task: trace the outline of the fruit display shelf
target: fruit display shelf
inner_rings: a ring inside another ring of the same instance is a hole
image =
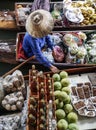
[[[52,79],[49,75],[49,77],[44,76],[44,74],[40,72],[40,74],[35,68],[35,66],[32,66],[32,71],[30,68],[29,73],[29,88],[28,105],[28,114],[27,125],[26,129],[29,130],[33,129],[36,130],[43,130],[41,129],[49,130],[49,126],[50,128],[52,124],[51,122],[54,122],[55,116],[53,109],[55,107],[53,101],[54,100],[53,93]],[[51,112],[53,113],[50,113]]]
[[[72,86],[77,84],[78,85],[77,88],[82,87],[83,89],[83,86],[80,86],[81,84],[82,83],[88,86],[89,84],[87,83],[93,84],[92,78],[90,79],[89,77],[94,77],[95,79],[96,71],[96,66],[92,67],[88,67],[84,68],[83,67],[71,69],[61,70],[60,71],[58,74],[54,74],[51,72],[47,72],[43,73],[42,71],[38,72],[36,71],[34,66],[31,67],[33,68],[29,70],[29,85],[30,93],[28,99],[29,99],[28,108],[28,115],[30,114],[32,115],[28,116],[28,120],[26,129],[29,130],[31,130],[33,127],[34,126],[35,130],[41,130],[42,128],[47,130],[48,129],[49,130],[49,127],[53,126],[55,127],[54,130],[56,129],[59,130],[61,126],[59,124],[60,118],[62,119],[63,118],[65,120],[61,121],[67,125],[62,126],[63,127],[67,130],[69,130],[71,129],[69,125],[70,124],[70,118],[72,119],[71,121],[74,122],[75,122],[75,126],[77,129],[88,130],[92,130],[96,128],[95,120],[96,118],[96,113],[93,114],[93,116],[87,112],[87,106],[84,106],[82,107],[81,99],[82,95],[81,97],[78,90],[77,89],[78,97],[80,100],[80,101],[78,100],[78,110],[82,110],[79,108],[84,108],[86,109],[86,115],[83,114],[83,115],[79,113],[75,108],[74,102],[75,104],[77,100],[72,98],[74,97],[74,96],[72,92],[73,87]],[[69,100],[65,100],[66,98],[63,99],[63,93],[64,95],[67,91],[67,95],[69,91],[68,91],[70,88],[70,95],[71,103]],[[87,99],[89,99],[89,95],[91,96],[95,98],[95,95],[91,95],[88,93],[86,93],[84,99],[84,100],[87,104]],[[77,118],[74,118],[74,119],[69,116],[68,117],[68,112],[69,111]],[[61,86],[55,84],[59,81],[63,85],[64,85],[61,92]],[[66,82],[66,84],[69,89],[66,90],[65,82]],[[62,81],[67,78],[68,78],[68,82],[66,81]],[[61,112],[62,110],[62,115],[60,116],[59,110]],[[59,103],[59,106],[57,101],[59,97],[59,101],[60,105]],[[67,109],[67,106],[65,102],[67,102],[68,106],[68,111]],[[60,75],[63,79],[60,80]],[[61,103],[60,102],[62,102],[61,100],[63,100],[63,101],[64,104]],[[29,120],[30,118],[31,122],[29,124]],[[56,126],[55,125],[56,122],[58,122]],[[94,89],[94,94],[96,94],[95,91]],[[34,119],[35,123],[35,125],[33,122]],[[62,93],[62,96],[59,95],[61,95],[60,92]],[[95,110],[95,105],[94,107],[94,112]],[[50,122],[50,119],[54,119],[52,120]],[[91,85],[92,89],[94,88]],[[70,105],[70,110],[69,107],[69,103]],[[75,112],[76,114],[77,115],[73,114]],[[95,104],[95,100],[93,100],[94,102]],[[63,104],[64,106],[64,110],[63,108]],[[58,114],[59,112],[59,116],[58,118]],[[65,111],[66,115],[64,113]],[[69,83],[70,80],[70,85]],[[78,114],[78,119],[77,116]],[[53,124],[51,123],[54,122]],[[58,91],[58,95],[57,93]],[[86,96],[87,94],[87,98]],[[73,112],[72,110],[73,108]],[[67,124],[66,122],[67,120]],[[43,125],[42,123],[43,121]]]
[[[95,100],[94,100],[96,96],[94,95],[96,94],[95,91],[95,83],[94,83],[96,79],[95,74],[96,76],[96,66],[92,67],[88,67],[84,68],[80,67],[81,68],[68,69],[64,70],[68,73],[70,81],[71,96],[70,94],[71,98],[72,107],[73,106],[76,113],[77,110],[78,116],[78,125],[80,130],[83,129],[81,130],[86,130],[86,129],[90,130],[94,130],[96,128],[95,119],[96,121],[96,116],[95,109],[96,111],[95,104]],[[77,98],[79,99],[73,98],[76,96],[72,94],[74,93],[73,92],[77,92],[73,94],[77,94]],[[90,100],[90,103],[88,105],[88,100]],[[84,98],[82,101],[82,96],[84,96]],[[92,103],[91,105],[91,101],[90,99],[92,98]],[[50,75],[54,75],[51,73],[50,71]],[[73,87],[74,88],[75,88],[76,91],[74,91]],[[90,86],[90,91],[89,89],[89,84]],[[94,111],[92,108],[93,105]],[[85,109],[83,112],[82,109]],[[79,94],[79,90],[80,88],[80,92]],[[84,111],[85,113],[85,114],[83,113]],[[47,74],[49,73],[44,73]],[[86,89],[87,87],[87,91]],[[89,93],[90,92],[90,95]],[[83,101],[85,102],[82,102]]]

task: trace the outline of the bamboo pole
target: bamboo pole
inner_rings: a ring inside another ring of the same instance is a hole
[[[30,61],[36,58],[34,57],[36,56],[33,56],[24,61],[20,64],[15,67],[3,75],[2,74],[2,78],[7,77],[5,76],[9,75],[14,72],[14,71],[18,69],[25,64]]]

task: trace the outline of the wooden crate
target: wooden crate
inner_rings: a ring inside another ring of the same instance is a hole
[[[53,90],[53,85],[52,78],[50,77],[45,76],[43,72],[40,76],[39,73],[32,65],[32,69],[29,70],[29,92],[28,101],[29,99],[28,106],[28,113],[33,115],[36,119],[35,124],[31,121],[29,117],[28,118],[27,120],[31,122],[28,122],[27,125],[26,130],[40,130],[40,125],[44,126],[44,129],[49,130],[49,124],[48,126],[49,120],[48,122],[49,118],[49,109],[48,104],[49,106],[49,101],[52,100],[52,109],[56,110],[55,109],[54,101]],[[36,112],[36,113],[30,110],[30,105],[34,105],[34,109]],[[34,99],[37,100],[37,103],[35,104],[31,102],[30,103],[30,98],[34,100]],[[53,111],[53,118],[55,118],[55,111]],[[50,80],[50,84],[48,84],[48,80]],[[50,90],[49,87],[49,86],[51,86]],[[36,78],[34,81],[34,77]],[[49,93],[52,92],[51,94]],[[36,108],[35,106],[36,104]]]

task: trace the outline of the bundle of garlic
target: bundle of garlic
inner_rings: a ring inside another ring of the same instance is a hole
[[[21,71],[17,70],[11,75],[9,75],[4,78],[3,81],[2,85],[3,85],[4,90],[7,94],[18,91],[22,91],[25,87],[23,75],[22,75]]]
[[[24,102],[24,98],[22,92],[15,92],[13,93],[12,93],[8,95],[6,95],[2,101],[2,105],[6,110],[11,111],[22,110],[22,109]]]
[[[22,71],[17,70],[11,75],[9,75],[4,78],[0,79],[0,105],[4,106],[2,107],[9,111],[22,110],[23,104],[24,104],[25,94],[24,96],[25,88],[25,84],[23,76],[24,75],[20,72]]]

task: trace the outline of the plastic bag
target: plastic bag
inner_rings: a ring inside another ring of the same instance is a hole
[[[64,59],[64,53],[61,47],[59,46],[55,46],[54,49],[53,55],[54,59],[58,62],[62,62]]]

